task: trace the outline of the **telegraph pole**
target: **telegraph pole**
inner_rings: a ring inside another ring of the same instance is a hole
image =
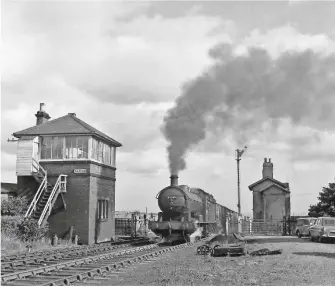
[[[236,149],[235,152],[236,157],[235,159],[237,162],[237,176],[238,194],[238,205],[237,203],[238,210],[238,214],[240,217],[241,213],[241,206],[240,189],[240,162],[242,155],[245,151],[247,148],[247,146],[245,146],[242,150]]]

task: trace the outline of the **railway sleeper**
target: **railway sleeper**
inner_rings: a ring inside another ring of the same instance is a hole
[[[12,272],[10,273],[17,272],[18,272],[22,270],[24,271],[25,270],[30,270],[25,266],[19,266],[12,268],[11,268],[7,270]]]
[[[62,271],[63,270],[59,270],[57,271],[53,271],[49,273],[51,277],[52,276],[57,276],[55,277],[60,276],[58,277],[66,276],[70,276],[77,275],[78,273],[78,271],[72,270],[74,271],[66,270],[66,272]],[[49,275],[43,274],[38,274],[41,275],[47,276]]]
[[[34,286],[37,284],[31,281],[21,280],[17,280],[13,282],[11,282],[10,286]]]
[[[68,267],[61,269],[64,270],[70,270],[70,271],[72,270],[80,272],[81,271],[88,271],[92,269],[93,268],[100,268],[100,266],[96,265],[98,266],[86,266],[86,267],[84,266],[80,267],[82,266],[74,267]]]

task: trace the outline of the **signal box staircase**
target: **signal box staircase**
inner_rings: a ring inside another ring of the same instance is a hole
[[[55,205],[57,199],[59,195],[62,196],[62,194],[66,192],[66,185],[67,175],[61,174],[54,185],[50,184],[47,177],[47,171],[33,158],[33,170],[32,175],[36,180],[39,184],[39,187],[33,198],[27,211],[24,218],[33,218],[38,220],[38,226],[43,226],[47,221]],[[63,201],[64,204],[64,198]]]

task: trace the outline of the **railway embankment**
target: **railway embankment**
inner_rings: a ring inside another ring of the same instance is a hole
[[[117,276],[102,279],[87,283],[87,285],[121,286],[138,285],[188,285],[206,286],[211,285],[279,285],[334,285],[335,279],[335,244],[325,244],[312,242],[307,238],[299,238],[287,236],[256,236],[247,238],[246,249],[248,253],[265,248],[272,250],[282,249],[282,254],[261,256],[252,256],[248,255],[235,257],[212,257],[208,255],[197,255],[196,250],[200,243],[189,248],[166,254],[153,261],[149,261],[144,264],[135,265],[121,271]],[[82,281],[80,285],[86,285]]]

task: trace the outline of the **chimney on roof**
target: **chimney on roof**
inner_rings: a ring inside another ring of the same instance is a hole
[[[76,117],[76,113],[68,113],[69,116],[73,116]]]
[[[40,108],[35,115],[37,119],[36,121],[36,125],[40,125],[46,123],[50,118],[49,114],[44,111],[44,105],[45,105],[44,103],[40,103]]]
[[[262,172],[263,178],[270,177],[268,178],[273,178],[273,162],[272,164],[271,159],[270,157],[268,161],[267,162],[267,158],[264,158],[263,168]]]

